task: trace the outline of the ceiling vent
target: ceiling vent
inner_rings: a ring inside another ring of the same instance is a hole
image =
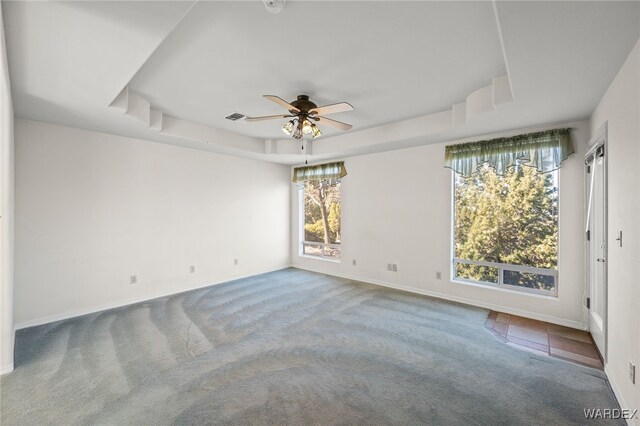
[[[229,120],[236,121],[245,117],[243,114],[238,113],[234,113],[224,117]]]
[[[271,13],[273,14],[277,14],[278,13],[284,8],[285,4],[285,0],[263,0],[264,5],[266,10]]]

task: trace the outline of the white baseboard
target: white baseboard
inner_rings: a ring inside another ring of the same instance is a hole
[[[223,283],[279,270],[288,268],[289,266],[278,267],[278,268],[260,271],[246,275],[230,277],[217,281],[201,284],[186,288],[182,287],[178,287],[150,294],[146,296],[138,297],[116,301],[105,304],[98,305],[67,311],[52,315],[36,318],[18,323],[13,326],[15,330],[51,323],[116,308],[143,302],[162,297],[166,297]]]
[[[11,363],[0,367],[0,375],[3,375],[12,372],[14,369],[14,365],[15,364]]]
[[[330,273],[317,269],[299,265],[290,265],[258,272],[249,275],[227,278],[219,281],[211,282],[187,288],[176,288],[141,297],[128,299],[65,312],[53,315],[33,319],[15,324],[16,330],[58,321],[129,305],[194,290],[219,284],[233,280],[275,271],[290,267],[339,277],[386,287],[470,305],[534,319],[578,329],[586,330],[586,325],[580,322],[500,305],[475,300],[408,286],[404,286],[388,282],[346,274]]]
[[[296,268],[352,280],[386,287],[423,295],[465,304],[515,315],[551,323],[580,330],[587,330],[587,325],[581,322],[514,308],[508,306],[500,305],[452,295],[413,287],[405,286],[379,280],[345,274],[332,273],[300,265],[292,265]]]
[[[604,371],[608,379],[613,392],[619,404],[621,409],[635,409],[639,407],[630,407],[626,402],[621,392],[619,387],[614,379],[608,364],[605,364]],[[636,426],[640,425],[640,421],[637,419],[626,419],[628,426]]]

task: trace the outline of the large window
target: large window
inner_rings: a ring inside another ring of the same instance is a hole
[[[336,260],[340,260],[341,222],[341,203],[340,184],[339,180],[329,179],[325,180],[311,180],[305,181],[301,189],[302,193],[300,199],[303,205],[301,207],[304,219],[303,223],[301,249],[302,254]]]
[[[478,173],[466,178],[454,173],[454,219],[453,278],[458,280],[482,283],[555,295],[557,294],[558,224],[558,170],[546,173],[538,173],[535,168],[517,165],[500,176],[485,164]]]

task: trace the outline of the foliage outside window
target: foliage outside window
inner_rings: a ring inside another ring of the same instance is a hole
[[[304,217],[304,239],[302,243],[302,254],[338,260],[340,259],[341,224],[341,204],[340,181],[333,179],[304,181],[302,188],[304,195],[303,199]]]
[[[454,249],[453,276],[459,280],[487,283],[532,291],[557,294],[558,224],[558,170],[547,173],[537,173],[536,169],[518,163],[500,176],[491,168],[484,164],[477,173],[465,178],[455,173],[454,196]]]

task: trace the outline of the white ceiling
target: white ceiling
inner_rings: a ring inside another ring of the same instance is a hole
[[[172,115],[262,139],[283,137],[277,122],[231,122],[223,118],[235,111],[251,116],[287,113],[284,109],[263,99],[261,94],[275,94],[291,102],[299,94],[307,94],[319,105],[347,101],[355,107],[355,111],[336,115],[336,119],[351,123],[358,130],[444,110],[465,99],[470,92],[491,82],[491,78],[506,73],[491,2],[289,2],[280,14],[268,14],[259,2],[199,2],[137,74],[129,87]],[[327,134],[338,134],[339,130],[323,127]]]
[[[290,1],[279,15],[268,14],[260,1],[243,1],[42,2],[2,1],[15,111],[17,116],[82,128],[288,164],[300,162],[301,156],[294,151],[279,156],[244,150],[212,139],[224,138],[224,130],[242,135],[250,142],[282,137],[279,121],[255,123],[226,121],[223,117],[233,111],[249,115],[271,115],[284,111],[260,96],[271,93],[292,101],[298,93],[309,94],[319,104],[348,101],[356,110],[331,116],[355,125],[347,134],[323,127],[324,136],[314,142],[318,159],[373,152],[518,128],[583,119],[588,117],[640,36],[640,2],[499,2],[494,6],[492,2]],[[177,120],[202,124],[214,137],[205,144],[175,132],[158,132],[108,107],[125,86]],[[430,121],[507,72],[515,100],[460,124],[428,131]],[[402,132],[404,127],[415,127],[416,132]],[[409,120],[407,126],[392,124]]]

